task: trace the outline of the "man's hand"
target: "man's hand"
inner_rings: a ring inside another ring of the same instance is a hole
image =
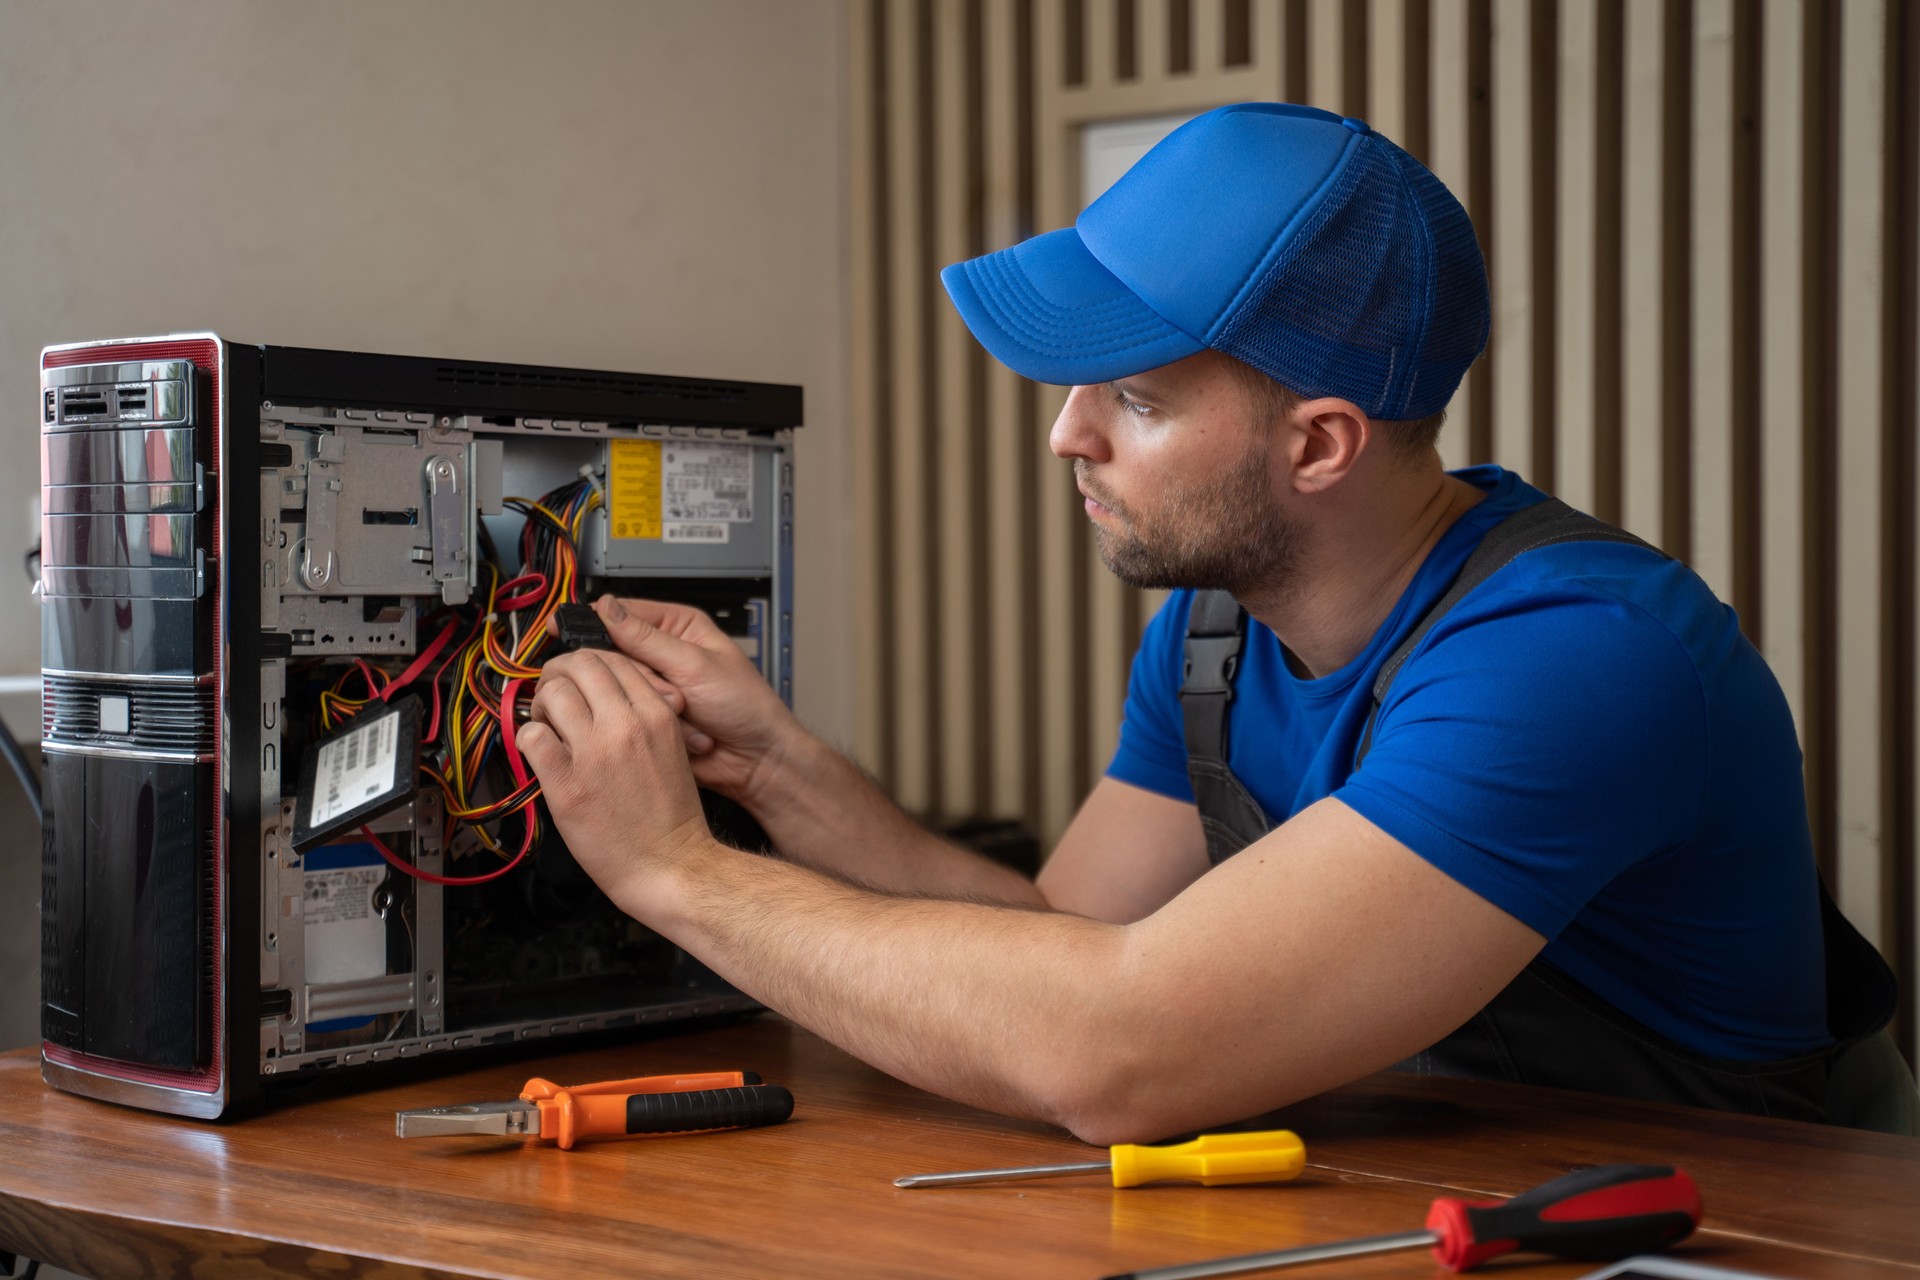
[[[517,733],[517,743],[539,779],[552,817],[578,862],[614,901],[632,914],[642,909],[655,873],[711,840],[674,711],[636,663],[621,655],[590,649],[555,657],[544,666],[531,709],[532,720]]]
[[[772,767],[806,734],[779,696],[736,645],[704,612],[691,606],[604,596],[594,606],[619,650],[656,677],[654,686],[684,719],[686,752],[692,757],[694,778],[702,785],[752,807],[752,797]]]
[[[620,654],[599,653],[624,680],[634,676],[678,719],[675,734],[650,738],[651,750],[682,742],[680,772],[743,805],[758,820],[782,857],[864,884],[897,892],[1043,905],[1031,880],[932,835],[902,812],[856,765],[804,729],[738,646],[703,611],[684,605],[603,596],[594,607]],[[593,778],[595,817],[646,792],[658,775],[636,776],[618,754],[603,762],[604,774]],[[557,678],[554,695],[536,695],[535,708],[561,731],[574,698],[560,698],[558,681],[574,681],[596,717],[602,713],[599,695],[586,685],[581,670],[565,658],[548,663],[540,687]],[[563,796],[555,799],[549,782],[549,799],[567,839],[592,824]]]

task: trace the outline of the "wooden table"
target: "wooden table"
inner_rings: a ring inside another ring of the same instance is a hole
[[[897,1174],[1099,1158],[1098,1153],[1047,1127],[992,1116],[909,1089],[774,1017],[718,1029],[510,1063],[336,1096],[299,1098],[235,1123],[213,1126],[114,1107],[46,1089],[31,1051],[0,1055],[0,1247],[94,1276],[365,1276],[1070,1277],[1086,1280],[1129,1269],[1419,1227],[1436,1194],[1512,1194],[1588,1162],[1675,1162],[1704,1189],[1707,1224],[1682,1250],[1695,1259],[1794,1277],[1920,1277],[1920,1141],[1529,1088],[1382,1074],[1280,1113],[1306,1141],[1311,1166],[1297,1183],[1257,1187],[1112,1189],[1099,1176],[942,1189],[895,1190]],[[652,1073],[741,1068],[793,1088],[799,1107],[788,1125],[731,1133],[594,1142],[572,1150],[491,1138],[397,1140],[394,1110],[513,1096],[530,1074],[574,1083]],[[1428,1277],[1444,1274],[1423,1250],[1322,1265],[1299,1276]],[[1583,1275],[1586,1265],[1502,1262],[1493,1273],[1542,1280]]]

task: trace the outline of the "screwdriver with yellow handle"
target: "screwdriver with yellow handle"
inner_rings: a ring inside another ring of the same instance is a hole
[[[1109,1160],[1043,1166],[915,1175],[895,1179],[897,1187],[951,1186],[994,1180],[1026,1179],[1110,1171],[1114,1188],[1126,1188],[1154,1182],[1179,1181],[1211,1186],[1291,1180],[1299,1175],[1305,1164],[1304,1143],[1293,1133],[1285,1130],[1212,1134],[1171,1146],[1122,1144],[1109,1148]]]

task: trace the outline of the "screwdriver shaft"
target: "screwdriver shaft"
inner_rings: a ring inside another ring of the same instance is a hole
[[[902,1188],[967,1184],[981,1181],[1038,1178],[1090,1172],[1110,1173],[1111,1166],[1109,1160],[1081,1163],[904,1176],[896,1179],[894,1185]]]
[[[1230,1276],[1294,1265],[1432,1245],[1439,1237],[1431,1231],[1416,1231],[1230,1257],[1203,1262],[1148,1269],[1106,1277],[1105,1280],[1200,1280],[1204,1277]]]

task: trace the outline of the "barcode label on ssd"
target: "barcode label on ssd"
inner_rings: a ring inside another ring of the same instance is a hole
[[[320,746],[316,765],[314,806],[309,826],[317,829],[395,789],[401,715],[391,713]]]

